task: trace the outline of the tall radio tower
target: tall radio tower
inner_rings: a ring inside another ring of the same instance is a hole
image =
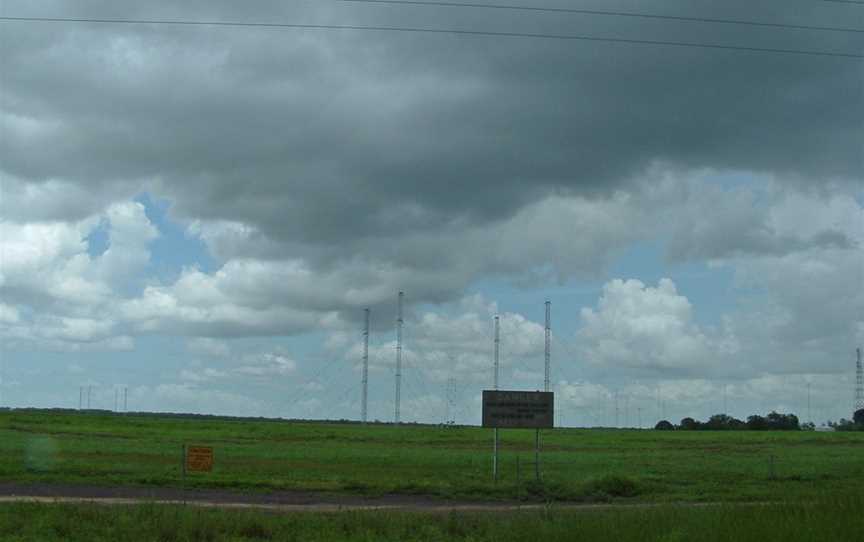
[[[400,424],[401,381],[402,357],[402,337],[403,315],[403,302],[404,292],[400,291],[398,294],[397,317],[396,328],[397,335],[396,356],[395,391],[395,424]]]
[[[864,409],[864,367],[862,367],[862,362],[861,349],[860,347],[856,349],[857,362],[856,363],[856,384],[855,407],[855,411],[862,409]]]
[[[364,322],[363,345],[362,372],[362,390],[361,413],[361,422],[367,423],[368,405],[368,369],[369,349],[370,319],[370,309],[366,308],[364,312]]]
[[[494,346],[493,390],[499,390],[499,354],[500,332],[500,319],[497,314],[494,318]],[[493,477],[497,482],[498,472],[498,456],[499,434],[499,430],[496,426],[493,430]]]
[[[550,391],[550,380],[551,342],[551,302],[547,300],[545,303],[545,336],[544,381],[544,391]]]
[[[500,320],[497,314],[494,318],[494,346],[493,369],[493,389],[498,391],[499,385],[499,354],[500,332]]]
[[[456,388],[456,378],[451,376],[447,379],[446,394],[446,407],[445,424],[450,425],[455,425],[456,397],[457,393]]]

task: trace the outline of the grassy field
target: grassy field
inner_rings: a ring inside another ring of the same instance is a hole
[[[523,498],[592,501],[615,499],[658,502],[681,501],[770,501],[785,497],[806,498],[826,492],[842,492],[858,488],[864,472],[864,433],[768,432],[674,432],[558,429],[543,431],[542,484],[533,482],[533,431],[502,431],[501,478],[497,485],[491,482],[491,431],[478,428],[452,428],[211,420],[73,413],[0,412],[0,481],[110,485],[175,486],[181,485],[180,455],[182,443],[213,445],[217,456],[214,473],[189,476],[187,485],[248,491],[303,490],[374,495],[388,493],[419,494],[453,498]],[[517,481],[517,456],[521,474]],[[775,457],[772,477],[770,461]]]
[[[337,514],[303,514],[283,515],[251,511],[228,511],[179,506],[142,505],[113,507],[30,504],[0,505],[0,540],[79,541],[215,541],[292,540],[308,542],[321,541],[493,541],[500,542],[532,540],[557,541],[620,541],[680,542],[691,541],[817,542],[859,540],[864,526],[864,497],[835,497],[805,503],[777,505],[686,507],[668,505],[654,508],[598,511],[565,511],[549,507],[545,510],[501,513],[453,513],[345,512]]]

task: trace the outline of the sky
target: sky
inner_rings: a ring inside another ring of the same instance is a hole
[[[325,0],[140,2],[2,0],[0,27],[0,406],[122,409],[125,392],[129,410],[324,419],[360,419],[363,311],[370,308],[369,419],[392,421],[394,414],[397,291],[405,291],[402,421],[480,423],[480,392],[493,384],[493,318],[500,316],[500,380],[502,389],[543,389],[544,301],[552,303],[551,377],[559,425],[635,426],[725,412],[741,418],[775,409],[818,422],[852,416],[856,349],[864,340],[864,59],[776,50],[864,54],[864,6],[816,0],[760,1],[543,1],[546,7],[702,18],[703,22],[563,12]],[[377,30],[173,24],[21,21],[13,17],[263,23],[412,28],[608,38],[630,42]],[[704,18],[816,27],[812,29],[706,22]],[[632,41],[689,42],[689,47]],[[695,47],[695,43],[751,50]]]

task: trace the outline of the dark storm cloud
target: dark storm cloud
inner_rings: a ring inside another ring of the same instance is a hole
[[[344,246],[351,241],[481,224],[513,215],[526,205],[552,193],[604,196],[638,178],[651,164],[662,163],[678,169],[701,168],[766,172],[803,183],[861,179],[862,62],[848,59],[600,43],[399,34],[204,27],[4,23],[1,164],[6,172],[31,183],[59,179],[87,185],[97,197],[104,185],[147,180],[175,201],[178,215],[207,219],[226,219],[254,225],[267,237],[309,246]],[[353,5],[323,2],[256,3],[253,9],[235,2],[134,3],[96,2],[57,5],[7,4],[5,14],[399,25],[596,35],[851,52],[861,52],[862,40],[856,35],[592,17],[530,16],[523,13]],[[785,15],[751,3],[705,2],[683,6],[661,5],[666,12],[850,27],[847,9],[802,2]],[[616,8],[646,11],[644,3],[618,2]]]

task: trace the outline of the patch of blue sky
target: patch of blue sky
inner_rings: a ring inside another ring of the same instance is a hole
[[[171,201],[164,199],[158,198],[148,193],[141,193],[134,200],[144,205],[146,215],[151,222],[159,231],[159,236],[150,243],[151,256],[150,267],[148,275],[156,277],[164,283],[169,283],[175,281],[184,267],[195,267],[206,273],[214,272],[217,267],[206,246],[199,238],[189,236],[186,232],[186,225],[174,220],[170,215]]]
[[[92,258],[96,258],[102,255],[110,247],[110,225],[107,219],[103,219],[92,229],[84,239],[87,244],[88,255]]]

